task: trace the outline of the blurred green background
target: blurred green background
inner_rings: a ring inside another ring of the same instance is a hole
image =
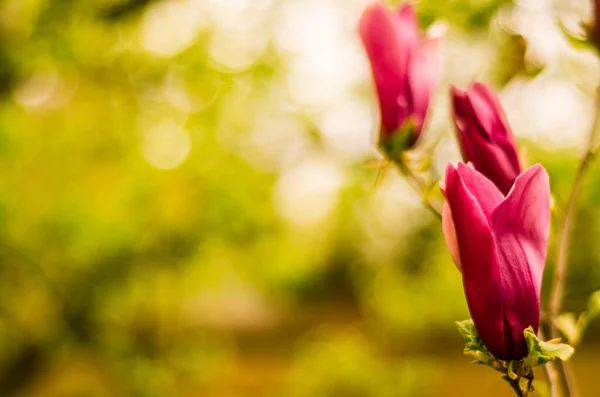
[[[422,208],[418,197],[392,168],[382,172],[373,142],[378,118],[368,66],[354,29],[365,0],[0,0],[0,395],[32,397],[177,396],[241,396],[354,397],[512,395],[510,390],[491,369],[470,365],[452,321],[468,318],[460,277],[444,247],[439,221]],[[564,202],[593,113],[593,93],[600,71],[594,53],[571,49],[557,27],[558,18],[570,28],[590,14],[590,3],[526,0],[513,4],[497,0],[423,0],[416,4],[422,26],[445,24],[447,30],[441,54],[444,70],[426,136],[415,156],[431,159],[427,175],[434,179],[449,161],[459,159],[449,116],[447,94],[450,81],[463,88],[475,78],[491,84],[499,91],[526,163],[542,162],[550,172],[557,205]],[[588,178],[577,221],[567,294],[567,310],[583,311],[589,293],[600,288],[599,243],[600,165],[595,165]],[[584,392],[594,396],[598,331],[596,322],[573,360]],[[551,246],[547,275],[554,263]]]

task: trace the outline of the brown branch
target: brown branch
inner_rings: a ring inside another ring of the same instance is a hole
[[[520,386],[519,381],[518,379],[515,380],[511,378],[507,375],[501,377],[508,382],[511,387],[515,392],[515,394],[519,397],[525,397],[523,391]]]

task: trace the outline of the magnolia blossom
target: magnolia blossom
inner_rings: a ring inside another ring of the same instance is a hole
[[[504,360],[524,358],[527,354],[527,347],[523,332],[529,325],[537,332],[540,319],[540,291],[549,235],[550,211],[549,178],[544,168],[538,164],[531,167],[515,178],[514,184],[506,196],[484,174],[460,163],[457,168],[451,165],[447,166],[444,190],[446,201],[443,213],[443,229],[447,244],[453,258],[462,273],[463,284],[469,310],[482,341],[496,358]]]
[[[588,27],[588,33],[589,39],[596,47],[600,49],[600,0],[593,0],[593,12],[594,14],[593,19],[590,23]]]
[[[462,91],[453,86],[451,90],[452,96],[453,114],[459,143],[464,160],[473,164],[475,168],[493,182],[503,194],[507,194],[512,186],[515,179],[522,171],[518,156],[514,137],[503,110],[498,99],[491,89],[480,83],[475,83],[466,91]]]
[[[410,121],[412,128],[408,131],[412,134],[407,140],[407,146],[413,145],[421,132],[426,117],[431,95],[438,81],[439,65],[437,46],[437,39],[421,37],[414,9],[411,4],[404,4],[397,11],[393,12],[377,1],[367,7],[361,17],[359,27],[360,35],[369,59],[380,105],[381,121],[381,138],[385,139],[395,134]]]

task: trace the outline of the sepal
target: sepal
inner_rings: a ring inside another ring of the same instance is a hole
[[[408,118],[402,125],[402,126],[392,133],[386,134],[381,134],[379,145],[384,154],[393,161],[400,161],[403,153],[414,145],[416,138],[416,131],[415,124],[411,118]]]
[[[482,364],[490,366],[496,370],[498,360],[491,354],[485,345],[484,345],[479,336],[472,319],[461,321],[456,321],[455,323],[459,332],[463,338],[465,345],[463,352],[466,355],[471,356],[476,359],[471,363],[478,364]]]
[[[487,365],[500,372],[506,375],[511,379],[517,379],[528,376],[534,368],[545,364],[556,359],[566,361],[574,354],[574,348],[568,344],[549,341],[548,342],[539,340],[532,327],[525,328],[524,333],[528,349],[528,354],[525,358],[517,360],[499,360],[492,355],[481,340],[471,318],[467,320],[454,322],[465,343],[464,354],[475,358],[474,363]]]
[[[547,342],[539,340],[533,329],[529,327],[523,331],[528,347],[528,355],[524,360],[525,367],[532,368],[543,365],[558,358],[563,361],[568,361],[574,353],[574,348],[568,344],[551,341]]]

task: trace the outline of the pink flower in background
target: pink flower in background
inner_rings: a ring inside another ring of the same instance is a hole
[[[521,358],[527,356],[527,347],[523,332],[529,325],[537,332],[540,319],[540,291],[549,235],[550,211],[549,205],[550,199],[549,180],[545,169],[538,164],[531,167],[518,176],[508,195],[504,196],[492,182],[479,172],[461,163],[455,168],[448,164],[444,191],[446,200],[443,216],[443,229],[448,247],[462,274],[464,288],[469,310],[482,341],[496,358],[504,360]]]
[[[593,19],[588,27],[587,27],[589,39],[596,47],[596,48],[600,49],[600,0],[593,0]]]
[[[477,170],[483,174],[497,186],[503,194],[507,194],[512,186],[515,179],[522,171],[518,156],[514,137],[498,98],[490,88],[480,83],[475,83],[466,91],[461,91],[455,87],[451,88],[453,112],[459,143],[465,162],[471,162]]]
[[[361,17],[359,27],[360,35],[369,59],[379,101],[381,117],[381,138],[388,138],[400,130],[409,119],[413,124],[412,136],[408,137],[406,144],[407,148],[414,144],[421,132],[426,117],[431,95],[438,81],[439,69],[437,39],[421,37],[414,9],[410,4],[403,5],[395,13],[380,3],[376,2],[367,7]]]

